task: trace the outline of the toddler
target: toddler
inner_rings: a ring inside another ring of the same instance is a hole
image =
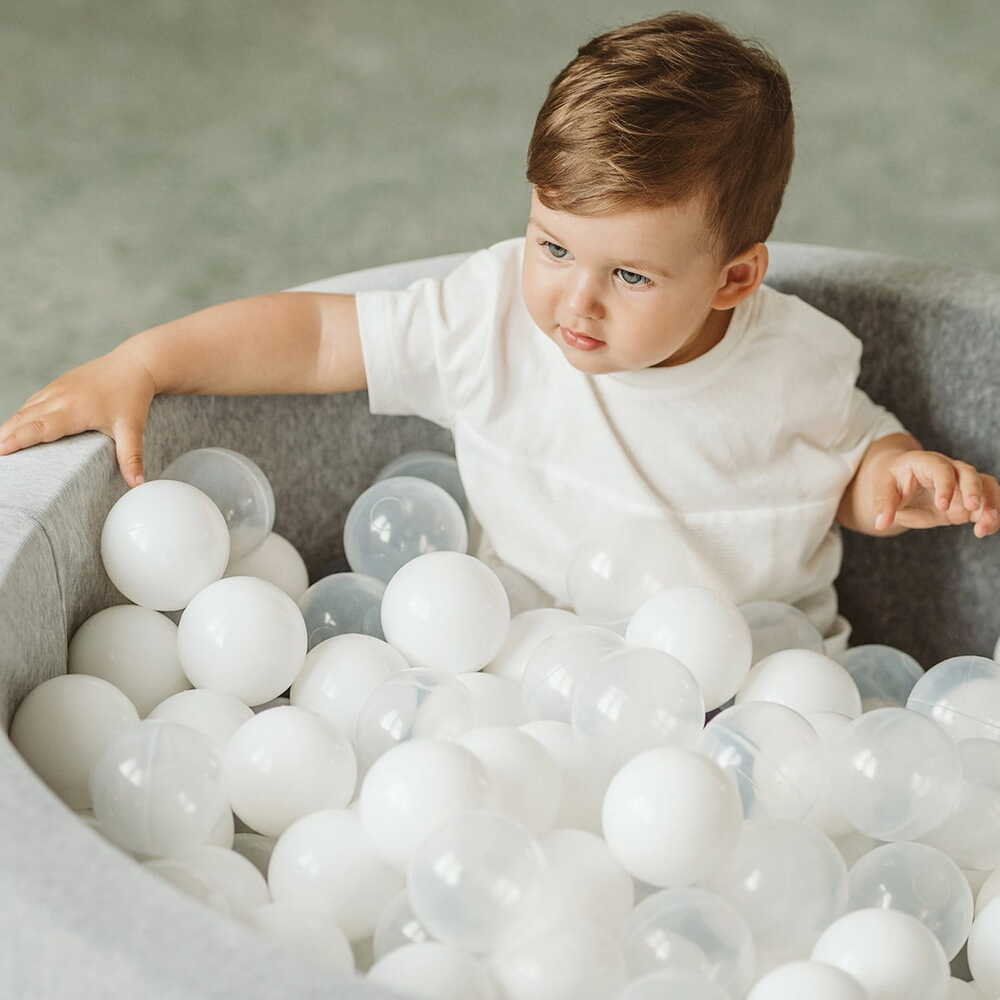
[[[526,153],[530,200],[526,232],[473,253],[443,279],[419,279],[403,290],[345,294],[277,293],[225,303],[134,335],[108,354],[67,372],[37,393],[0,427],[0,455],[93,428],[112,437],[126,483],[142,483],[143,429],[153,395],[367,392],[372,414],[416,414],[451,430],[463,484],[483,531],[475,556],[515,566],[566,607],[565,573],[575,545],[588,533],[629,519],[646,519],[685,549],[695,581],[719,588],[737,603],[768,599],[795,604],[818,626],[831,655],[846,648],[851,625],[838,613],[834,584],[843,556],[839,526],[874,536],[971,522],[979,539],[998,531],[997,478],[924,446],[856,386],[862,342],[840,323],[798,298],[763,285],[769,261],[766,247],[792,167],[794,122],[787,76],[773,57],[706,16],[676,11],[606,32],[587,43],[551,83]]]

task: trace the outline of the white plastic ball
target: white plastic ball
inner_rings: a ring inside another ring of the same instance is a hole
[[[270,901],[270,897],[264,876],[249,860],[233,850],[211,844],[203,844],[177,853],[172,859],[217,887],[227,900],[232,914],[244,920],[251,910]]]
[[[838,850],[824,833],[808,825],[782,820],[765,820],[745,822],[735,850],[705,885],[730,902],[745,919],[753,935],[757,953],[759,974],[783,963],[808,956],[820,933],[846,909],[848,895],[848,878],[846,866]]]
[[[346,806],[353,796],[357,775],[355,753],[350,743],[331,729],[318,715],[294,706],[282,706],[258,714],[243,724],[229,740],[223,753],[225,785],[233,811],[252,829],[268,836],[277,837],[291,824],[309,813]]]
[[[108,837],[127,850],[151,856],[167,856],[207,842],[229,805],[224,783],[221,753],[212,741],[188,727],[168,722],[145,720],[118,733],[95,762],[89,782],[95,816]]]
[[[329,809],[307,814],[285,829],[273,846],[268,869],[268,884],[273,900],[327,908],[351,940],[358,940],[372,934],[382,909],[404,886],[403,876],[381,858],[355,809]]]
[[[968,941],[967,952],[969,968],[978,987],[992,996],[1000,995],[1000,900],[993,899],[976,917]]]
[[[231,557],[223,576],[250,576],[263,579],[277,586],[288,594],[293,600],[298,601],[309,587],[308,569],[300,553],[284,536],[272,531],[259,546],[240,558]]]
[[[534,648],[527,660],[521,682],[522,701],[529,718],[536,719],[542,718],[570,722],[575,687],[581,678],[593,671],[607,654],[624,648],[625,644],[620,636],[608,629],[598,626],[581,625],[559,631],[547,637]]]
[[[832,923],[822,934],[814,947],[811,958],[840,968],[855,978],[867,992],[870,1000],[945,1000],[950,976],[948,963],[944,951],[935,935],[911,915],[893,910],[869,908],[849,912]]]
[[[666,747],[643,751],[624,765],[613,777],[606,792],[602,812],[603,833],[613,855],[631,875],[656,886],[687,886],[711,876],[735,848],[742,821],[742,810],[738,790],[715,763],[689,749]]]
[[[409,668],[395,672],[373,689],[358,712],[354,735],[354,741],[361,769],[366,769],[390,748],[410,739],[452,739],[471,729],[476,721],[471,693],[452,673],[418,668]]]
[[[507,932],[531,916],[540,899],[547,862],[537,841],[525,827],[507,818],[487,812],[472,811],[458,815],[435,829],[417,849],[408,868],[407,887],[414,914],[431,935],[440,941],[478,954],[492,951]]]
[[[354,956],[346,936],[327,911],[319,907],[311,907],[285,901],[263,903],[249,912],[246,919],[247,924],[297,957],[341,975],[349,976],[355,972]]]
[[[497,576],[504,588],[509,600],[512,617],[527,611],[553,607],[555,599],[541,587],[523,573],[508,564],[479,555],[481,559],[488,564]]]
[[[744,816],[749,819],[804,819],[816,803],[818,770],[820,764],[821,744],[815,730],[799,713],[779,703],[762,701],[739,703],[723,710],[708,723],[700,735],[698,748],[733,780],[740,796]]]
[[[756,957],[752,934],[746,922],[731,904],[710,890],[698,886],[663,890],[649,895],[635,907],[626,925],[623,939],[630,975],[635,976],[676,967],[692,968],[693,955],[702,955],[702,970],[708,977],[734,997],[742,997],[750,985],[755,971]],[[684,939],[698,951],[694,952],[678,950],[676,938]]]
[[[226,448],[208,447],[188,451],[174,459],[161,473],[160,480],[175,480],[185,482],[199,489],[211,498],[225,518],[230,535],[231,558],[241,558],[259,547],[271,532],[275,517],[275,500],[273,490],[267,477],[257,464],[247,456]]]
[[[939,940],[949,961],[955,958],[968,937],[973,918],[974,906],[971,889],[958,866],[942,852],[924,844],[900,842],[879,846],[860,859],[852,866],[849,877],[851,910],[873,907],[896,910],[910,914],[931,930]]]
[[[483,765],[471,751],[459,745],[436,740],[413,739],[393,747],[375,761],[363,781],[359,798],[361,820],[376,849],[386,861],[402,870],[406,868],[421,843],[439,826],[454,816],[469,810],[487,810],[490,805],[490,787]]]
[[[976,894],[976,900],[975,913],[977,916],[994,899],[1000,896],[1000,867],[988,876],[979,888]]]
[[[983,656],[963,655],[947,659],[930,668],[914,685],[907,702],[907,707],[933,719],[956,741],[971,738],[987,738],[1000,741],[1000,663]]]
[[[290,700],[292,705],[309,710],[322,717],[344,738],[354,740],[358,716],[371,693],[392,675],[409,668],[405,658],[386,642],[369,635],[348,633],[329,638],[314,646],[307,654],[302,668],[291,685]]]
[[[83,622],[73,635],[68,648],[67,673],[89,675],[99,677],[114,685],[132,701],[140,717],[145,717],[158,704],[171,695],[191,687],[182,670],[177,652],[177,626],[162,613],[135,605],[118,605],[100,610]]]
[[[457,674],[456,678],[467,690],[470,696],[475,726],[517,726],[525,721],[525,714],[521,699],[520,685],[510,678],[480,671]]]
[[[92,767],[116,736],[138,724],[139,717],[135,707],[128,697],[108,681],[84,674],[62,674],[48,679],[30,690],[15,710],[10,729],[11,742],[32,769],[51,790],[73,810],[88,809],[92,803],[88,781]]]
[[[179,891],[227,917],[235,917],[229,901],[216,881],[207,879],[203,872],[196,872],[187,865],[173,857],[154,857],[141,861],[142,867],[152,874],[174,886]]]
[[[949,979],[947,996],[947,1000],[984,1000],[984,994],[978,989],[974,983],[958,979],[953,976]]]
[[[387,585],[382,602],[381,619],[386,640],[398,649],[411,665],[458,673],[479,670],[491,661],[503,644],[510,621],[509,601],[500,581],[485,563],[461,552],[435,551],[413,558],[393,576]]]
[[[834,1000],[869,1000],[869,994],[855,978],[840,968],[822,962],[810,960],[798,960],[776,967],[759,979],[747,995],[746,1000]]]
[[[421,942],[400,947],[379,958],[368,972],[368,981],[417,1000],[497,1000],[496,988],[489,974],[481,962],[459,949],[437,942]]]
[[[620,943],[600,925],[579,918],[558,921],[542,930],[515,937],[491,954],[490,968],[506,1000],[606,1000],[622,988],[626,980],[626,966]]]
[[[189,689],[173,695],[158,704],[148,715],[147,719],[173,722],[194,728],[212,740],[222,749],[239,727],[254,716],[254,711],[235,695],[223,694],[205,689]]]
[[[356,498],[347,514],[343,534],[345,556],[352,571],[375,577],[388,583],[399,569],[413,559],[438,550],[466,554],[468,546],[468,530],[464,512],[446,490],[428,480],[412,476],[394,476],[377,481]]]
[[[824,640],[819,630],[808,616],[798,608],[785,602],[764,600],[740,604],[739,608],[751,630],[753,649],[751,663],[755,664],[772,653],[791,648],[808,649],[823,653],[825,648]]]
[[[127,491],[113,505],[102,526],[100,545],[102,561],[112,583],[129,601],[154,610],[169,611],[183,609],[198,592],[222,577],[230,556],[230,535],[225,519],[215,504],[204,492],[189,484],[171,480],[155,480],[146,482]]]
[[[627,642],[653,646],[677,658],[689,669],[702,688],[706,710],[715,709],[737,693],[749,670],[752,653],[752,638],[749,626],[735,603],[718,591],[696,586],[680,586],[667,589],[653,596],[638,608],[630,620],[625,635]]]
[[[856,830],[874,838],[889,841],[916,839],[943,823],[957,804],[960,791],[961,761],[956,746],[935,722],[917,713],[902,708],[885,708],[866,713],[853,721],[832,752],[830,771],[831,785],[836,803]]]
[[[538,840],[548,864],[548,888],[570,912],[601,925],[616,936],[621,933],[634,904],[634,884],[632,878],[612,855],[605,842],[597,835],[581,829],[552,829]]]
[[[194,686],[237,696],[252,707],[277,697],[290,686],[303,666],[306,653],[306,630],[301,611],[288,595],[271,583],[252,577],[230,577],[218,581],[202,589],[184,610],[178,629],[178,648],[182,669]]]
[[[671,969],[664,971],[651,973],[630,982],[615,1000],[731,1000],[730,994],[700,972],[680,969]]]
[[[863,712],[885,707],[905,707],[912,688],[925,675],[922,667],[912,656],[894,647],[880,644],[867,644],[849,648],[839,656],[839,661],[849,672],[857,685],[862,698]]]
[[[528,610],[512,616],[503,644],[491,661],[484,669],[487,673],[500,675],[520,683],[529,657],[537,645],[549,636],[566,629],[583,625],[583,620],[568,610],[551,607]]]
[[[594,669],[583,674],[574,685],[571,716],[573,728],[589,745],[595,755],[601,755],[617,766],[644,750],[659,746],[693,747],[699,739],[705,720],[704,702],[700,687],[689,670],[677,658],[652,647],[626,646],[603,657]]]
[[[344,634],[364,634],[385,640],[381,620],[381,605],[385,589],[384,582],[374,577],[350,572],[336,572],[321,578],[306,589],[297,602],[305,620],[309,650],[326,640]]]
[[[855,718],[862,713],[861,696],[853,679],[844,667],[825,654],[805,649],[786,649],[771,654],[754,665],[736,697],[737,704],[749,701],[772,701],[793,709],[803,715],[818,712],[835,712]]]

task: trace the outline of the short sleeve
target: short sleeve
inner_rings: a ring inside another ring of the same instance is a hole
[[[496,334],[499,319],[505,312],[503,298],[510,294],[513,260],[507,242],[472,253],[444,278],[419,278],[402,290],[374,290],[355,293],[359,327],[371,414],[416,415],[453,430],[455,415],[489,372],[490,343]]]
[[[846,418],[840,439],[835,447],[850,467],[853,475],[857,470],[864,455],[871,443],[890,434],[899,433],[909,433],[897,417],[885,408],[873,402],[863,390],[855,386],[849,399]]]

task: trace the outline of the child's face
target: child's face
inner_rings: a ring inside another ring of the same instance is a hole
[[[641,209],[600,217],[576,215],[545,209],[532,188],[530,217],[526,232],[522,278],[523,295],[528,312],[540,330],[560,347],[570,364],[590,374],[681,364],[702,355],[722,339],[736,303],[757,288],[767,268],[767,250],[763,243],[723,266],[697,248],[704,224],[700,200],[657,209]],[[604,342],[590,351],[565,339],[561,326]]]

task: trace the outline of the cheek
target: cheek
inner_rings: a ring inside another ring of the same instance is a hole
[[[534,268],[526,265],[522,273],[522,292],[526,307],[534,322],[543,329],[552,323],[551,316],[553,306],[551,292],[547,287],[543,277],[539,276]]]

